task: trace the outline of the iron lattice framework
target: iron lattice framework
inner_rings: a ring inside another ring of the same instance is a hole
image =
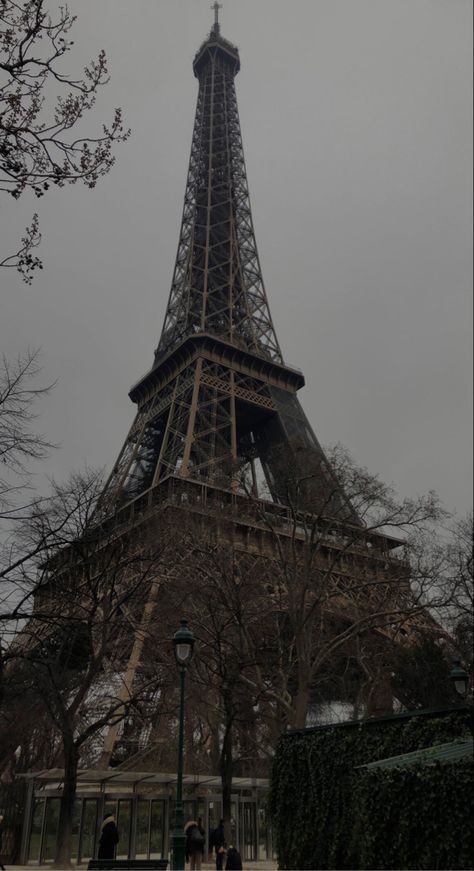
[[[240,66],[238,50],[220,35],[218,21],[196,55],[193,68],[200,83],[177,256],[164,324],[152,369],[129,393],[138,406],[137,415],[106,487],[102,502],[105,512],[136,497],[172,474],[235,491],[242,481],[243,468],[254,493],[259,488],[275,501],[285,501],[286,471],[303,453],[306,472],[309,464],[315,478],[308,499],[313,507],[318,502],[344,501],[322,451],[295,394],[305,381],[300,371],[285,366],[273,326],[262,277],[253,227],[234,81]],[[358,522],[349,505],[346,516]]]

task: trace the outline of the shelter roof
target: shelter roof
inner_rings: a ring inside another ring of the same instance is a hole
[[[163,786],[175,786],[177,781],[176,773],[141,771],[125,771],[118,768],[103,770],[92,769],[78,770],[78,785],[106,785],[119,784],[124,785],[153,784]],[[44,784],[62,782],[65,770],[58,768],[29,772],[21,775],[24,779]],[[221,788],[221,779],[219,775],[197,774],[184,774],[183,779],[183,786],[200,786]],[[268,788],[269,783],[268,779],[252,777],[233,777],[233,786],[237,789],[248,789],[254,787]]]
[[[357,766],[358,770],[362,769],[369,770],[381,768],[387,769],[399,767],[406,767],[414,764],[429,765],[436,763],[447,764],[460,761],[461,760],[466,762],[473,759],[473,739],[449,742],[414,751],[412,752],[391,757],[369,763],[362,766]]]

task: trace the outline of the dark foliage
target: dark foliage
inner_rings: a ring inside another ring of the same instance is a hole
[[[458,700],[450,678],[450,673],[452,666],[452,661],[447,652],[435,641],[431,635],[422,636],[419,643],[413,646],[400,647],[393,652],[391,685],[395,696],[406,710],[410,710],[449,706],[455,704]]]
[[[281,736],[273,765],[270,804],[280,868],[319,869],[386,868],[467,868],[468,840],[471,821],[467,795],[468,767],[445,765],[440,773],[437,767],[398,770],[397,774],[384,770],[365,772],[356,767],[374,761],[472,735],[472,714],[464,709],[444,714],[422,715],[405,718],[374,719],[349,726],[320,728]],[[461,796],[454,800],[457,782]]]
[[[473,849],[474,779],[473,765],[464,761],[447,765],[420,765],[387,770],[378,769],[362,773],[355,794],[358,805],[358,828],[355,832],[354,853],[358,855],[358,868],[377,869],[431,869],[472,868]]]

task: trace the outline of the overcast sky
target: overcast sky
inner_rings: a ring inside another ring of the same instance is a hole
[[[394,484],[403,497],[437,489],[448,508],[464,512],[471,504],[471,490],[472,104],[472,0],[225,0],[221,14],[222,35],[239,46],[242,67],[237,79],[237,93],[257,242],[271,311],[286,362],[303,369],[307,384],[299,395],[320,442],[346,444],[358,462]],[[127,391],[151,365],[161,329],[175,260],[197,91],[191,60],[213,23],[209,0],[71,0],[69,6],[78,16],[67,66],[73,73],[105,47],[112,77],[87,125],[91,135],[119,104],[133,137],[118,149],[116,166],[93,192],[77,186],[53,193],[42,200],[1,201],[0,254],[7,256],[36,207],[40,213],[45,269],[28,288],[12,270],[1,270],[0,346],[9,357],[28,347],[41,347],[45,380],[60,379],[52,395],[44,401],[39,427],[61,446],[37,474],[42,487],[46,473],[60,480],[85,464],[112,467],[135,413]]]

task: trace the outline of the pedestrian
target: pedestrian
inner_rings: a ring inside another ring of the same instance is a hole
[[[113,814],[107,814],[104,817],[101,829],[101,833],[99,841],[98,860],[114,860],[116,847],[119,840],[119,835]]]
[[[213,834],[213,842],[216,853],[216,871],[222,871],[224,864],[224,860],[226,852],[225,836],[224,831],[224,820],[221,819]]]
[[[1,859],[2,850],[3,836],[3,823],[4,817],[1,813],[0,816],[0,869],[2,869],[2,871],[5,871],[4,865],[2,864]]]
[[[227,858],[226,860],[225,871],[242,871],[243,866],[240,852],[239,852],[234,846],[230,845],[227,852]]]
[[[190,867],[191,871],[201,871],[202,865],[202,860],[205,848],[205,836],[201,821],[190,820],[185,824],[184,829],[186,836],[186,843],[185,847],[186,855],[186,861],[190,863]]]

